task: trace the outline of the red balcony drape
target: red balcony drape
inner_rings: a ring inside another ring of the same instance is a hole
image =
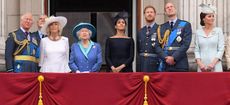
[[[143,76],[147,75],[151,78],[147,86],[148,92],[148,104],[151,105],[230,105],[230,73],[99,73],[77,74],[48,73],[0,73],[0,105],[38,105],[39,87],[39,83],[37,79],[38,75],[43,75],[45,79],[42,85],[42,91],[43,101],[44,105],[143,105],[144,97],[144,87]]]

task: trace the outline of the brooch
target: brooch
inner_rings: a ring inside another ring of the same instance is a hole
[[[179,36],[176,38],[177,42],[181,42],[182,39],[181,36]]]

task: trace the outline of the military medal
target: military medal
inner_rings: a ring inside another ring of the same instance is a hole
[[[154,48],[155,44],[156,38],[156,33],[153,33],[151,36],[152,45]]]
[[[37,40],[34,38],[32,38],[32,42],[36,45],[38,45]]]
[[[156,33],[153,33],[153,35],[151,35],[151,41],[156,41]]]
[[[181,28],[177,29],[177,35],[180,35],[181,33]]]
[[[156,39],[155,38],[151,38],[151,41],[155,41]]]
[[[146,34],[147,35],[150,33],[147,31]]]
[[[18,69],[20,69],[20,65],[18,63],[17,68]]]
[[[32,53],[34,56],[36,52],[34,48]]]
[[[176,38],[177,42],[181,42],[182,39],[181,36],[179,36]]]
[[[157,39],[152,36],[151,39],[151,41],[155,41]]]

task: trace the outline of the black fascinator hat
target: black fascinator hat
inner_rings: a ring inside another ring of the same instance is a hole
[[[128,17],[128,12],[122,11],[124,12],[119,12],[114,18],[114,25],[116,25],[116,24],[119,19],[123,19],[125,22],[125,24],[127,24],[126,20]]]

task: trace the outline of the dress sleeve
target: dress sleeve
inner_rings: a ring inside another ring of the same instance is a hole
[[[75,55],[76,51],[75,53],[75,49],[76,47],[74,46],[78,44],[74,43],[71,47],[70,58],[69,62],[69,66],[72,71],[76,71],[79,70],[79,69],[76,63],[75,62],[76,57],[75,59],[76,56]]]
[[[66,44],[66,62],[68,65],[69,59],[69,42],[67,37]]]
[[[65,64],[67,72],[70,72],[71,70],[69,67],[68,62],[69,64],[69,41],[67,37],[66,44],[66,63]]]
[[[198,32],[200,31],[196,31],[195,38],[195,43],[194,41],[195,47],[194,51],[195,57],[195,59],[197,59],[201,58],[200,51],[199,41]]]
[[[225,44],[223,32],[221,28],[218,28],[218,34],[217,32],[218,36],[218,44],[217,48],[218,46],[217,51],[216,58],[220,59],[221,61],[222,59],[222,57],[224,53],[224,46]]]
[[[106,41],[106,43],[105,47],[106,45],[105,50],[105,57],[106,63],[110,69],[111,66],[113,66],[112,62],[110,58],[111,58],[111,54],[110,51],[111,53],[110,48],[110,42],[109,37]]]
[[[96,57],[97,55],[97,60],[96,64],[94,64],[92,68],[92,72],[96,72],[100,70],[102,62],[102,55],[101,48],[99,44],[96,45],[97,49],[97,53]]]
[[[123,63],[127,66],[128,65],[132,65],[133,60],[134,56],[134,42],[132,38],[130,40],[130,46],[129,55],[130,55],[129,58]]]

